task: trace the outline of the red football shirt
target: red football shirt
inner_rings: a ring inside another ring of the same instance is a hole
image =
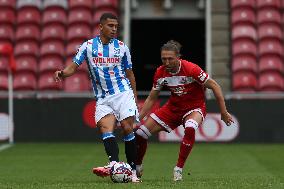
[[[153,87],[154,90],[160,90],[164,87],[171,91],[171,95],[167,105],[170,105],[174,109],[184,110],[186,109],[197,108],[201,106],[204,106],[205,102],[205,89],[203,85],[209,78],[209,75],[204,71],[197,65],[188,61],[180,59],[180,66],[178,72],[174,74],[167,72],[164,65],[157,68],[154,78]]]

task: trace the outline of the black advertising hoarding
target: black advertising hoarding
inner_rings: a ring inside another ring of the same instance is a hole
[[[27,141],[31,142],[36,141],[49,142],[66,141],[75,142],[100,141],[100,135],[94,124],[93,113],[95,109],[95,101],[89,98],[59,98],[47,99],[28,98],[24,99],[15,99],[14,104],[14,114],[15,130],[14,134],[16,142]],[[209,100],[207,103],[207,109],[208,115],[203,125],[199,130],[196,137],[198,141],[203,141],[224,142],[228,141],[237,142],[284,142],[284,128],[282,125],[284,121],[284,100],[270,100],[259,99],[255,100],[227,100],[226,102],[228,109],[239,123],[232,126],[236,128],[227,128],[219,121],[218,107],[215,100]],[[0,99],[0,114],[5,115],[8,110],[8,103],[7,99]],[[158,139],[166,141],[164,137],[165,133],[159,136],[151,137],[154,141]],[[154,106],[157,108],[165,102],[164,98]],[[181,137],[182,131],[182,130],[173,132],[174,135]],[[176,142],[179,138],[169,139]],[[140,105],[143,105],[143,100],[141,100]],[[4,133],[0,133],[1,137]]]

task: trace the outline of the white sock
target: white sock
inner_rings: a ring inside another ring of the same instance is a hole
[[[174,170],[177,171],[183,172],[182,171],[183,169],[179,167],[175,166]]]

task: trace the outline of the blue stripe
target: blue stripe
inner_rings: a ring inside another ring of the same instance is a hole
[[[109,57],[109,45],[103,45],[103,57]]]
[[[122,80],[119,74],[119,70],[117,66],[115,66],[113,70],[114,70],[115,74],[115,76],[120,92],[121,92],[125,91],[124,84],[123,86]]]
[[[109,72],[109,67],[103,67],[104,75],[104,76],[108,90],[109,94],[111,94],[111,95],[115,93],[113,87]]]
[[[123,140],[126,141],[130,141],[134,139],[135,137],[134,132],[133,132],[129,134],[125,136],[124,136]]]
[[[108,138],[115,137],[112,132],[106,132],[108,133],[103,133],[102,136],[103,141],[104,140]]]
[[[92,83],[93,90],[95,93],[95,94],[96,99],[98,95],[98,91],[95,78],[94,73],[92,71],[92,66],[89,61],[89,59],[86,60],[86,61],[88,65],[89,73],[91,75]]]
[[[99,72],[97,67],[95,67],[94,69],[93,67],[95,75],[97,83],[96,84],[100,86],[102,93],[101,98],[103,98],[107,95],[105,95],[105,91],[103,90],[99,75]]]
[[[98,55],[98,37],[97,37],[93,39],[92,50],[92,55],[93,57],[97,57]]]

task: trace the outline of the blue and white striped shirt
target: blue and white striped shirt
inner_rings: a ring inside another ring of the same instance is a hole
[[[92,81],[92,85],[93,89],[96,99],[103,98],[109,95],[120,93],[125,91],[132,90],[130,82],[126,76],[125,69],[132,69],[131,55],[127,46],[122,42],[117,39],[112,39],[108,44],[104,45],[101,41],[99,36],[96,37],[85,42],[79,47],[77,52],[73,60],[78,66],[82,64],[86,59],[88,66]]]

